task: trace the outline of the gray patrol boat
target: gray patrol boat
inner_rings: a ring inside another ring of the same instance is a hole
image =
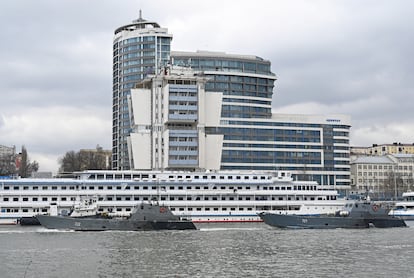
[[[114,230],[129,231],[152,230],[179,230],[196,229],[196,228],[193,222],[189,220],[181,219],[170,212],[169,207],[161,206],[157,203],[141,203],[134,208],[130,216],[125,218],[116,217],[112,217],[108,215],[99,213],[83,216],[74,217],[70,215],[66,216],[36,215],[41,225],[49,229],[59,229],[81,231],[101,231]]]
[[[271,213],[265,212],[259,213],[260,218],[267,224],[275,227],[284,228],[304,228],[323,229],[346,228],[368,228],[372,226],[379,228],[402,227],[406,227],[404,220],[387,214],[391,209],[384,204],[379,204],[364,200],[359,200],[346,204],[343,210],[337,212],[333,215],[300,215],[284,214],[283,212],[275,213]]]

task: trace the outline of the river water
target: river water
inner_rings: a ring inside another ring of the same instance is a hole
[[[26,227],[14,226],[0,226],[0,278],[11,277],[414,277],[414,221],[410,227],[404,228],[378,229],[374,228],[357,230],[351,229],[321,230],[290,230],[273,228],[262,223],[240,224],[200,224],[197,231],[102,232],[76,232],[48,230],[39,226]]]

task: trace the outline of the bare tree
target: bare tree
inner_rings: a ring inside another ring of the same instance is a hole
[[[69,172],[80,171],[80,158],[79,153],[76,152],[72,150],[73,151],[68,151],[60,160],[60,167],[59,171],[62,172]]]
[[[18,168],[18,172],[20,177],[25,178],[30,177],[33,172],[37,172],[39,168],[39,165],[37,161],[30,162],[25,146],[22,146],[22,149],[20,155],[20,164]]]
[[[14,154],[9,154],[1,157],[0,162],[0,176],[8,176],[15,175],[17,171],[16,170],[16,163],[15,165],[16,155]]]
[[[71,151],[67,152],[60,160],[60,167],[59,172],[70,172],[88,170],[104,170],[108,169],[110,164],[107,160],[108,160],[107,155],[103,149],[98,145],[96,150],[80,150],[79,152]]]

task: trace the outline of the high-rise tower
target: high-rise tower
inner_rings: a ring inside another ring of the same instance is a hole
[[[128,153],[127,137],[130,135],[130,117],[128,109],[128,98],[131,89],[138,82],[143,79],[149,74],[153,74],[158,73],[161,67],[168,62],[170,54],[170,48],[172,37],[166,28],[161,28],[158,23],[149,21],[143,19],[140,11],[139,18],[131,23],[120,27],[115,30],[115,34],[113,42],[113,102],[112,113],[113,117],[112,126],[112,168],[119,170],[126,170],[130,169]]]

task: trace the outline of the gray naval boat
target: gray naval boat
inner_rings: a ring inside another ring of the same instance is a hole
[[[368,228],[372,226],[379,228],[402,227],[406,227],[404,220],[387,214],[391,209],[383,204],[378,204],[363,200],[351,202],[346,204],[343,210],[339,211],[332,215],[297,215],[278,213],[273,213],[263,212],[259,213],[260,218],[267,224],[275,227],[284,228],[298,228],[323,229],[346,228]]]
[[[82,216],[74,217],[70,215],[66,216],[36,215],[41,225],[49,229],[57,229],[81,231],[103,231],[114,230],[129,231],[152,230],[181,230],[196,229],[196,228],[193,222],[189,220],[181,219],[170,212],[169,207],[161,206],[157,203],[141,203],[134,208],[130,216],[125,218],[113,217],[99,213]]]

